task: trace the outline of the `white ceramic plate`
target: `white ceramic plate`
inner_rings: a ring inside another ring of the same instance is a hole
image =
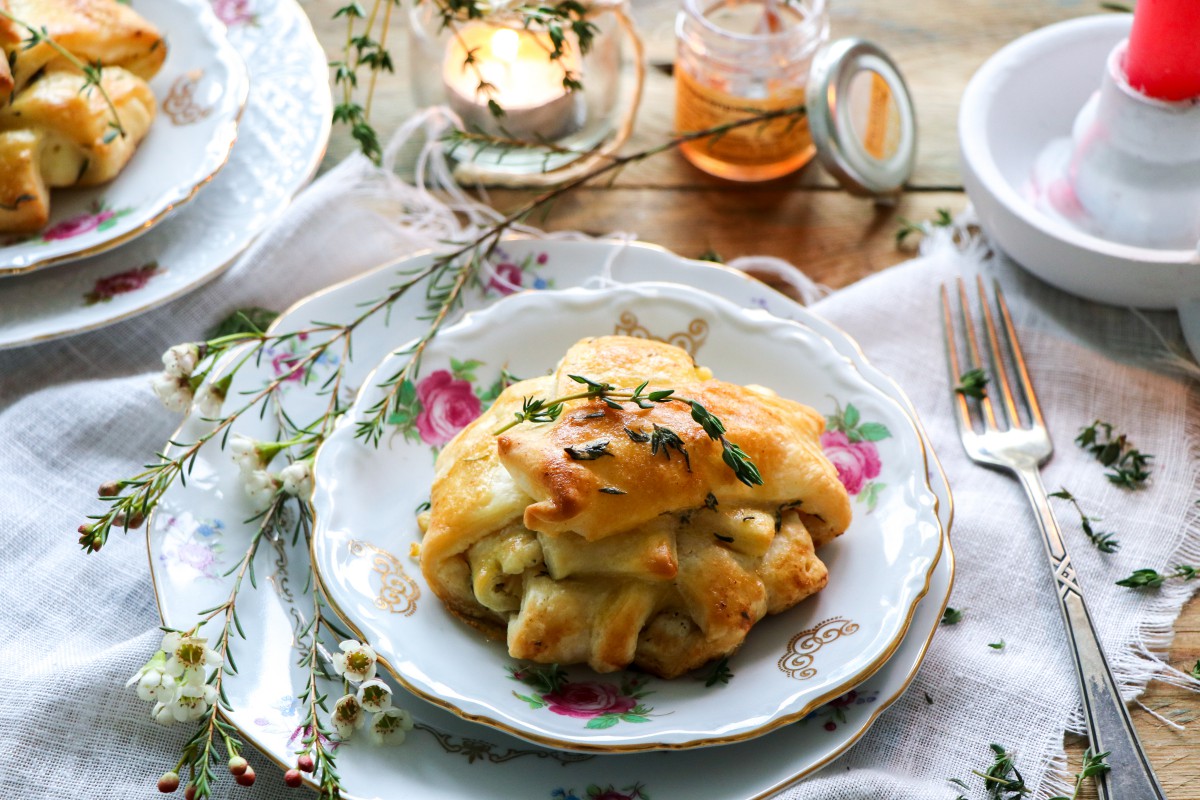
[[[594,752],[676,749],[743,740],[796,720],[875,672],[898,647],[940,552],[942,535],[926,474],[924,445],[901,406],[870,384],[822,335],[759,310],[748,311],[704,292],[670,284],[636,284],[620,287],[519,293],[442,331],[425,351],[412,407],[403,424],[389,425],[378,448],[356,437],[356,426],[388,392],[376,385],[402,368],[408,356],[389,355],[369,379],[346,420],[322,446],[315,468],[313,559],[320,583],[334,609],[372,644],[397,678],[413,692],[458,714],[547,746]],[[436,451],[497,393],[503,368],[523,378],[550,372],[569,347],[583,337],[632,332],[678,343],[725,382],[762,384],[824,413],[831,425],[822,440],[831,459],[843,461],[846,485],[856,498],[851,528],[819,553],[831,572],[828,587],[791,610],[759,621],[728,665],[739,677],[721,690],[719,701],[700,673],[668,682],[635,672],[601,676],[583,667],[567,668],[568,680],[552,692],[535,685],[545,667],[509,658],[506,648],[456,620],[434,596],[414,559],[397,567],[398,577],[410,581],[411,614],[377,606],[378,576],[360,557],[363,545],[402,554],[421,539],[413,510],[428,499]]]
[[[40,233],[27,237],[7,237],[0,246],[0,275],[20,273],[101,253],[150,230],[176,207],[192,198],[227,162],[250,86],[244,63],[206,0],[140,0],[135,9],[159,29],[167,40],[168,57],[150,84],[158,103],[158,113],[147,135],[124,170],[110,184],[82,189],[60,189],[52,192],[50,222]]]
[[[161,22],[174,49],[169,64],[183,48],[182,42],[210,28],[212,13],[228,26],[227,40],[245,64],[250,80],[249,96],[227,164],[190,202],[146,234],[106,253],[30,274],[0,279],[0,348],[29,344],[101,327],[153,308],[190,290],[220,273],[290,202],[293,195],[316,171],[329,135],[331,106],[326,59],[305,13],[296,0],[212,0],[211,11],[204,10],[208,0],[172,0],[162,8],[178,9],[184,28],[178,34]],[[209,82],[203,78],[191,97],[197,103],[208,102]],[[144,147],[170,126],[164,112]],[[155,4],[143,1],[147,15],[159,21]],[[140,166],[150,152],[138,152],[129,167]],[[210,19],[193,32],[188,28],[202,18]]]
[[[931,581],[929,595],[917,607],[910,633],[880,671],[852,692],[800,722],[748,743],[695,751],[592,757],[546,750],[468,722],[401,691],[396,700],[415,715],[419,726],[399,750],[350,745],[339,750],[338,762],[348,800],[440,800],[583,799],[591,785],[625,798],[759,800],[820,768],[848,749],[910,684],[945,608],[953,578],[953,555],[947,538]],[[223,600],[229,588],[221,574],[245,547],[252,532],[232,461],[214,446],[202,448],[187,486],[174,485],[147,524],[147,544],[163,623],[190,627],[199,611]],[[247,593],[239,614],[249,638],[239,644],[238,662],[255,666],[227,679],[226,688],[234,710],[229,717],[244,738],[281,766],[293,763],[294,737],[301,718],[295,695],[301,684],[293,635],[311,614],[312,603],[303,589],[308,553],[280,542],[259,552],[259,590]],[[743,274],[712,264],[688,261],[657,247],[596,242],[519,241],[506,244],[509,277],[528,287],[572,287],[594,282],[608,266],[616,280],[671,280],[718,294],[746,308],[763,308],[782,318],[795,320],[827,336],[839,353],[853,361],[872,384],[913,411],[901,392],[887,377],[868,364],[854,343],[829,323]],[[381,296],[394,283],[398,264],[383,267],[307,299],[280,318],[277,330],[296,330],[316,319],[348,320],[359,313],[361,302]],[[365,325],[346,373],[352,386],[362,385],[370,369],[399,341],[421,332],[415,315],[396,313],[389,328],[374,322]],[[294,383],[284,393],[280,402],[289,413],[311,415],[328,400],[317,395],[317,384]],[[930,476],[943,529],[950,531],[953,507],[944,474],[930,452]],[[261,385],[289,355],[284,348],[238,379],[242,387]],[[501,293],[495,286],[470,289],[466,307],[483,307]],[[377,567],[382,589],[394,556],[364,549],[364,558]],[[270,420],[245,419],[239,431],[262,438],[273,436]],[[192,440],[205,426],[189,419],[174,438],[179,441]]]

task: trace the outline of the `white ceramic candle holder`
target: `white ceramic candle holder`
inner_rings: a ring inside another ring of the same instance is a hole
[[[1200,225],[1200,140],[1196,105],[1151,101],[1130,89],[1121,74],[1118,47],[1129,34],[1130,15],[1107,15],[1077,19],[1043,28],[1013,42],[993,56],[970,81],[961,103],[959,130],[963,182],[984,226],[997,244],[1025,268],[1059,288],[1101,303],[1155,309],[1178,308],[1191,349],[1200,356],[1200,257],[1195,226]]]

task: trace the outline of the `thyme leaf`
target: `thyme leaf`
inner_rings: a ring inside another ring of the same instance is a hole
[[[968,371],[960,376],[959,384],[955,388],[956,393],[978,399],[982,399],[986,394],[986,389],[989,379],[985,370],[976,368]]]
[[[1130,576],[1116,582],[1116,585],[1128,588],[1141,588],[1156,589],[1161,587],[1167,580],[1177,578],[1185,580],[1195,579],[1200,573],[1200,567],[1181,564],[1175,566],[1175,571],[1164,575],[1151,568],[1136,569]]]
[[[941,624],[946,625],[954,625],[961,621],[963,617],[963,610],[947,607],[944,612],[941,620]]]
[[[705,680],[705,687],[711,687],[718,684],[727,685],[734,674],[728,665],[728,657],[722,657],[715,665]]]
[[[1145,454],[1132,447],[1126,434],[1118,434],[1114,436],[1114,425],[1097,419],[1089,426],[1082,428],[1075,441],[1080,447],[1088,451],[1104,466],[1111,469],[1105,475],[1109,481],[1124,488],[1137,489],[1145,485],[1151,474],[1150,461],[1155,457],[1151,454]]]
[[[578,461],[589,461],[596,460],[604,456],[615,457],[608,449],[610,442],[608,439],[603,439],[577,446],[568,446],[563,449],[571,459]]]

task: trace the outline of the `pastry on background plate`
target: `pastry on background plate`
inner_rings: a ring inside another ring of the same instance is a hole
[[[0,0],[6,11],[38,29],[44,28],[52,39],[86,65],[101,64],[101,85],[116,109],[124,135],[115,135],[112,112],[101,91],[89,85],[83,73],[45,40],[29,47],[27,30],[9,20],[0,18],[0,39],[10,68],[0,75],[0,94],[5,102],[0,114],[0,232],[32,234],[48,222],[50,211],[49,188],[99,185],[119,175],[148,131],[156,113],[156,101],[147,81],[158,72],[166,56],[165,42],[156,28],[127,6],[112,0]]]
[[[429,511],[422,518],[421,569],[434,592],[456,616],[496,638],[505,638],[511,656],[543,663],[586,663],[602,673],[633,665],[667,679],[737,650],[752,626],[767,614],[783,611],[825,587],[829,574],[814,550],[843,532],[850,523],[850,499],[818,443],[825,421],[816,411],[759,386],[741,386],[718,381],[679,347],[643,339],[610,336],[583,340],[569,350],[554,374],[509,385],[489,410],[457,435],[438,455]],[[672,389],[676,398],[695,401],[724,424],[726,440],[739,445],[761,474],[761,486],[741,480],[725,459],[724,444],[706,433],[685,402],[620,403],[619,409],[596,397],[567,401],[554,421],[524,422],[497,435],[524,407],[526,398],[557,398],[587,390],[572,375],[630,390],[647,381],[642,393]]]

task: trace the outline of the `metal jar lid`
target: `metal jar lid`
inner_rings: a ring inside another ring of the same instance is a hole
[[[820,162],[848,192],[861,196],[877,196],[898,193],[913,171],[916,151],[916,121],[911,97],[899,70],[885,52],[875,45],[862,39],[848,38],[831,42],[815,56],[810,72],[806,101],[809,126]]]

